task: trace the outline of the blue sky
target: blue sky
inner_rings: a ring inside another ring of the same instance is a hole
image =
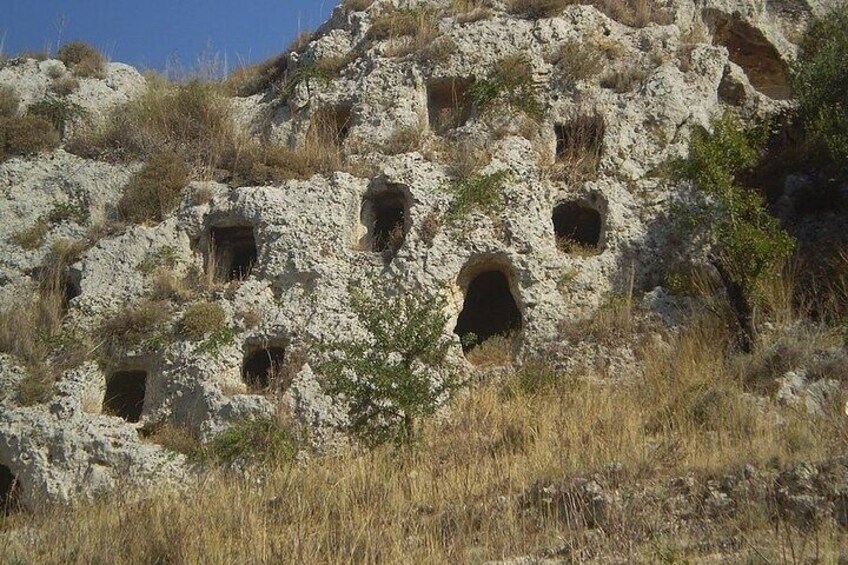
[[[111,60],[129,63],[139,67],[163,70],[175,59],[183,69],[196,66],[198,58],[214,55],[231,68],[241,63],[260,61],[283,51],[299,31],[312,30],[325,20],[338,0],[91,0],[0,0],[0,40],[7,56],[25,50],[56,49],[56,44],[78,39],[91,43],[108,55]]]

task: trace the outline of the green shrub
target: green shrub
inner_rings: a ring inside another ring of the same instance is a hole
[[[294,440],[289,430],[281,426],[278,422],[268,419],[260,419],[254,420],[246,419],[234,423],[231,427],[217,435],[203,450],[202,454],[204,459],[223,464],[253,465],[257,464],[278,465],[292,462],[296,452]]]
[[[539,119],[543,111],[538,97],[539,85],[533,80],[533,68],[529,59],[524,56],[515,55],[506,57],[497,62],[487,77],[476,80],[470,89],[469,94],[481,112],[495,108],[500,112],[504,110],[503,106],[521,111],[533,118]]]
[[[438,407],[460,385],[457,376],[447,363],[446,357],[452,342],[445,337],[448,319],[445,313],[446,301],[442,296],[423,296],[417,293],[404,293],[391,295],[367,293],[357,289],[350,289],[351,307],[368,335],[363,339],[341,339],[324,347],[331,357],[320,365],[320,371],[328,380],[327,393],[344,397],[348,401],[349,431],[367,444],[374,445],[392,441],[400,445],[408,445],[416,439],[421,419],[435,412]]]
[[[62,46],[59,50],[57,56],[71,71],[76,76],[82,78],[103,78],[105,75],[105,67],[106,61],[104,56],[92,46],[82,41],[75,41]]]
[[[848,172],[848,90],[846,86],[848,77],[848,5],[842,5],[814,22],[809,28],[800,45],[800,55],[792,70],[792,85],[798,101],[798,114],[805,125],[808,136],[829,155],[831,163],[842,172]]]
[[[226,324],[226,313],[220,305],[215,303],[197,303],[189,306],[184,313],[180,323],[180,331],[184,336],[193,341],[198,341],[218,330]]]
[[[454,195],[446,215],[448,222],[453,223],[465,217],[472,212],[477,211],[489,214],[496,213],[502,210],[505,203],[504,192],[504,185],[511,176],[509,171],[500,171],[485,175],[472,175],[456,180],[449,185],[448,190]]]
[[[35,116],[40,116],[50,121],[61,136],[65,135],[66,127],[67,123],[84,116],[85,111],[81,106],[64,100],[48,97],[32,105],[27,110],[27,114]]]
[[[743,131],[737,120],[728,114],[714,121],[712,133],[700,128],[692,134],[688,159],[682,166],[682,172],[704,196],[699,204],[684,211],[685,227],[692,231],[691,235],[711,245],[710,260],[719,272],[742,331],[740,345],[748,351],[752,346],[754,338],[753,313],[759,285],[793,249],[794,241],[781,227],[779,221],[765,210],[762,198],[754,191],[740,186],[737,181],[739,175],[758,164],[768,131],[764,126]]]
[[[17,115],[19,104],[19,98],[15,88],[0,85],[0,118],[4,118],[13,117]]]
[[[131,177],[117,206],[118,212],[124,220],[135,223],[152,222],[161,222],[178,205],[182,189],[188,184],[190,171],[180,156],[174,153],[167,152],[155,156],[138,172]]]
[[[15,156],[29,156],[58,147],[60,140],[59,134],[48,120],[40,116],[28,116],[0,118],[0,162]]]

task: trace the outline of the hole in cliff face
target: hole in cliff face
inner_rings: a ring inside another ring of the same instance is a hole
[[[409,220],[410,198],[407,191],[399,185],[385,185],[369,191],[363,199],[360,218],[367,231],[360,244],[363,249],[378,253],[388,252],[394,254],[399,250],[405,239],[409,226]]]
[[[601,244],[602,218],[598,210],[577,202],[562,202],[555,207],[552,214],[552,219],[557,246],[561,250],[568,253],[581,253],[593,254],[599,252]]]
[[[0,516],[4,516],[21,509],[20,494],[20,483],[8,467],[4,465],[0,465]]]
[[[217,280],[225,282],[236,280],[242,280],[248,277],[257,259],[257,250],[253,227],[220,227],[211,229],[212,249],[210,253],[213,263],[206,266],[215,270]]]
[[[468,92],[473,82],[471,79],[453,78],[443,78],[429,81],[427,85],[428,114],[430,128],[437,134],[442,135],[455,128],[462,126],[470,119],[473,109],[472,102]]]
[[[278,382],[284,372],[285,348],[278,346],[257,349],[246,357],[242,370],[242,378],[250,391],[256,393],[266,390],[273,383]],[[278,383],[284,386],[289,383]]]
[[[321,108],[312,115],[308,136],[314,141],[323,145],[330,145],[341,146],[349,134],[352,123],[352,109],[350,105],[338,105]]]
[[[788,66],[772,43],[757,29],[742,20],[735,14],[731,16],[712,10],[705,10],[704,15],[705,21],[710,22],[713,30],[714,43],[727,47],[731,61],[741,67],[753,87],[761,93],[773,99],[780,100],[792,98]]]
[[[464,353],[468,354],[479,345],[496,336],[508,336],[521,330],[522,316],[512,293],[507,275],[501,270],[494,268],[477,273],[471,278],[465,291],[463,306],[454,331],[460,337]]]
[[[582,173],[596,173],[601,159],[604,141],[605,129],[605,122],[601,116],[581,116],[566,123],[555,125],[556,147],[556,161],[566,166],[577,169]]]
[[[131,423],[139,422],[143,410],[146,388],[147,372],[140,370],[130,370],[128,371],[120,371],[113,373],[106,383],[106,391],[103,404],[103,411],[108,414],[120,417]]]

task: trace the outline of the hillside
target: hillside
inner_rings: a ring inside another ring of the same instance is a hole
[[[848,350],[848,113],[842,85],[847,78],[848,14],[842,2],[773,1],[346,0],[318,30],[300,37],[286,53],[215,82],[198,78],[175,82],[106,59],[86,44],[73,42],[54,53],[0,59],[0,562],[381,562],[385,563],[840,562],[848,558]]]

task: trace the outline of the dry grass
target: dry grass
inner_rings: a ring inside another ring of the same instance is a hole
[[[0,86],[0,118],[7,118],[16,116],[18,112],[19,102],[19,97],[17,92],[14,88],[4,85]]]
[[[570,88],[579,81],[592,79],[600,75],[606,62],[606,57],[598,47],[590,42],[567,41],[546,57],[547,62],[553,64],[558,78],[563,85]]]
[[[124,221],[132,223],[161,222],[172,212],[179,202],[183,188],[188,184],[190,170],[178,153],[165,152],[153,156],[142,169],[133,175],[124,189],[122,196],[117,205],[117,210]]]
[[[468,362],[478,368],[496,367],[509,366],[515,353],[520,343],[520,334],[515,334],[494,336],[475,346],[465,354]]]
[[[76,77],[85,78],[105,78],[105,72],[106,58],[92,46],[84,42],[79,41],[75,41],[62,46],[57,53],[57,58],[63,62]]]
[[[602,77],[600,85],[604,88],[610,89],[620,94],[624,94],[636,90],[649,75],[649,73],[646,69],[636,66],[627,66],[627,67],[610,71]]]
[[[170,317],[170,311],[167,304],[161,301],[142,300],[118,311],[102,321],[96,335],[102,344],[102,360],[107,364],[113,360],[122,358],[126,352],[137,348],[154,346],[163,333],[164,327]]]
[[[560,14],[569,6],[577,3],[577,0],[510,0],[507,4],[507,10],[510,14],[522,16],[529,19],[551,18]]]
[[[604,118],[599,115],[581,115],[576,118],[555,127],[556,141],[556,158],[550,172],[553,179],[573,182],[594,177],[597,173],[603,154],[605,132],[606,128]]]
[[[426,126],[423,120],[416,124],[405,126],[393,130],[392,134],[382,145],[379,150],[386,155],[397,155],[419,150],[422,145],[422,140]]]
[[[226,322],[226,313],[220,305],[215,303],[196,303],[189,306],[184,313],[180,322],[180,331],[187,338],[193,341],[198,341],[224,326]]]
[[[489,0],[452,0],[449,10],[455,17],[459,24],[466,24],[488,19],[493,15],[491,3]]]
[[[669,25],[674,23],[674,12],[663,7],[653,0],[584,0],[583,3],[591,5],[612,19],[620,23],[631,27],[642,28],[654,23],[661,25]]]
[[[42,246],[50,228],[49,224],[44,219],[38,219],[29,227],[15,233],[11,236],[10,241],[15,244],[26,250],[31,250],[36,249]]]
[[[384,49],[384,54],[389,57],[401,57],[418,52],[428,47],[438,37],[438,27],[439,19],[436,11],[423,7],[413,9],[401,8],[390,9],[381,13],[375,17],[368,31],[368,38],[374,41],[388,40],[388,43]]]
[[[57,96],[62,97],[68,96],[79,89],[80,84],[78,78],[71,76],[66,77],[60,77],[52,80],[50,86],[50,91]]]
[[[27,116],[0,117],[0,163],[14,156],[29,156],[55,149],[60,143],[60,136],[50,121],[40,116],[25,115]]]
[[[698,509],[692,522],[671,523],[662,501],[616,507],[601,527],[551,511],[532,495],[543,485],[566,483],[573,477],[602,477],[625,495],[672,484],[675,477],[720,478],[749,464],[761,470],[797,461],[829,459],[848,448],[844,415],[833,412],[807,420],[766,400],[760,408],[748,399],[728,364],[731,358],[721,324],[704,317],[661,347],[653,346],[644,351],[646,377],[621,387],[591,385],[543,368],[529,368],[500,384],[482,385],[456,400],[447,419],[429,422],[416,449],[404,453],[385,447],[366,453],[351,450],[297,464],[280,463],[263,471],[263,482],[215,472],[184,493],[161,491],[147,499],[120,494],[74,507],[48,508],[7,518],[5,527],[39,532],[37,536],[13,536],[0,546],[0,561],[101,562],[105,555],[111,563],[171,562],[428,563],[472,563],[561,550],[594,557],[599,562],[645,560],[659,563],[671,553],[698,560],[698,541],[743,538],[742,549],[726,549],[737,557],[780,554],[785,537],[775,529],[765,500],[750,498],[750,508],[731,508],[728,515],[712,518],[706,531]],[[846,535],[823,525],[793,535],[815,542],[823,555],[837,555]],[[614,461],[620,472],[603,471]]]
[[[348,12],[359,12],[367,10],[373,4],[375,0],[345,0],[341,3]]]

